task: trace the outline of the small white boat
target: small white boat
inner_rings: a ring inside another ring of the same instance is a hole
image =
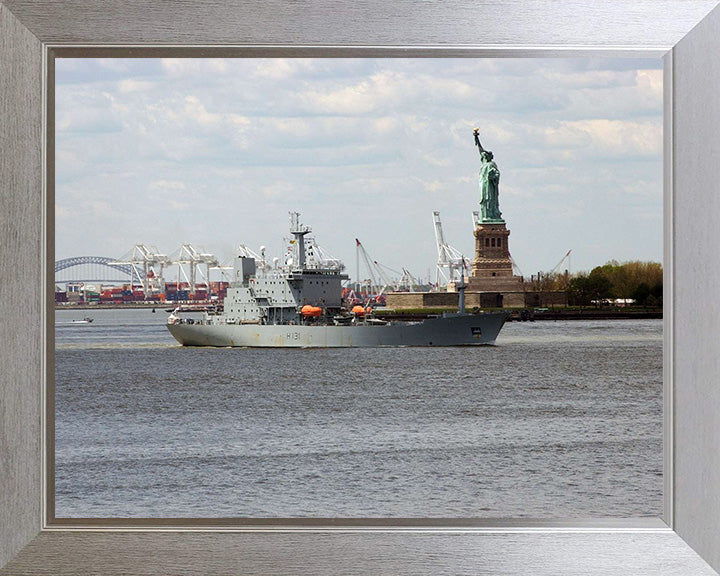
[[[71,321],[72,324],[89,324],[93,322],[93,318],[87,317],[86,317],[82,319],[76,319]]]

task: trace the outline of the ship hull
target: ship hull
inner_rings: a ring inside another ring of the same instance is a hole
[[[276,348],[283,347],[306,348],[399,346],[453,346],[493,344],[508,316],[504,311],[478,314],[452,314],[415,323],[393,323],[385,325],[372,325],[366,324],[346,326],[227,324],[190,324],[186,323],[168,324],[168,329],[176,340],[184,346],[245,347],[261,347]]]

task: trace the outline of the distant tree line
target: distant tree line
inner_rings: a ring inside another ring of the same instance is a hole
[[[634,300],[636,305],[647,307],[662,307],[663,289],[663,271],[661,263],[653,262],[632,261],[621,263],[613,260],[601,266],[596,267],[589,272],[581,272],[571,276],[567,274],[537,275],[532,280],[536,289],[566,291],[568,298],[568,304],[576,306],[600,305],[614,299]]]

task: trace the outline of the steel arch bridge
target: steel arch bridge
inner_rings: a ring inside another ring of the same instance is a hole
[[[97,266],[106,267],[122,273],[125,277],[117,280],[120,281],[125,281],[129,279],[133,273],[132,266],[124,264],[111,264],[117,259],[108,257],[96,256],[78,256],[55,261],[55,273],[77,266]],[[134,275],[142,277],[145,275],[142,270],[135,270]],[[83,280],[99,280],[99,278],[87,278]]]

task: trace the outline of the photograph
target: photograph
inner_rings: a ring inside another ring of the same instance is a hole
[[[56,58],[55,71],[54,511],[56,519],[149,518],[338,519],[659,518],[663,510],[663,59],[597,57],[562,58]]]

